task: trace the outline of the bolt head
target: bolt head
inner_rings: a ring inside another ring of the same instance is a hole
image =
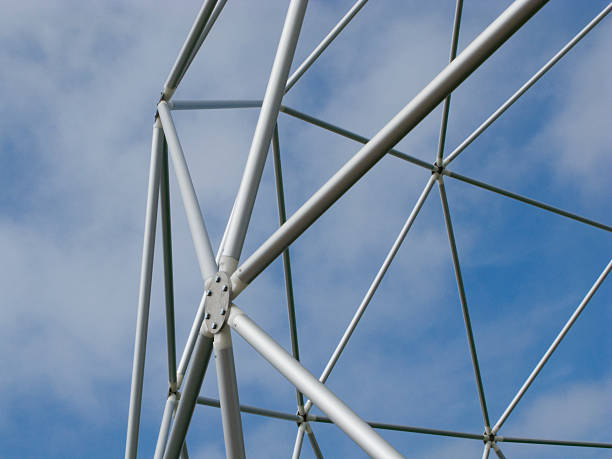
[[[211,325],[211,327],[214,331],[217,327],[217,325],[214,321]]]
[[[220,311],[220,313],[222,316],[226,314],[226,310],[222,308]]]
[[[221,279],[220,276],[216,276],[215,281],[216,283],[220,282]]]
[[[205,319],[209,319],[210,317],[210,313],[206,312],[208,313],[205,313]]]
[[[222,289],[225,293],[226,292],[228,291],[228,287],[227,285],[223,285]]]
[[[212,294],[213,293],[209,290],[206,290],[206,296],[211,296]]]

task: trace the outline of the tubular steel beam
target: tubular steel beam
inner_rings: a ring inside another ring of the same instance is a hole
[[[563,339],[604,280],[612,268],[612,259],[603,271],[560,332],[532,372],[528,377],[495,425],[492,430],[493,435],[497,433],[501,427],[522,397]]]
[[[298,429],[292,455],[292,459],[299,459],[303,442],[305,431],[306,424],[305,423],[301,423],[298,428]]]
[[[438,147],[436,158],[436,164],[441,167],[442,164],[444,147],[445,143],[447,128],[451,96],[450,93],[444,100],[442,112],[442,118],[440,128]],[[451,36],[451,41],[449,61],[450,63],[455,58],[458,44],[458,38],[460,26],[462,10],[463,0],[457,0],[455,10],[453,28]]]
[[[312,52],[288,79],[285,89],[286,94],[323,52],[348,24],[365,4],[368,0],[358,0],[322,41]]]
[[[435,174],[431,176],[413,209],[386,257],[384,261],[352,319],[321,375],[318,381],[325,383],[349,340],[383,278],[417,216],[434,184],[437,176]],[[313,404],[309,399],[305,407],[305,412],[308,413]]]
[[[545,4],[548,0],[516,0],[488,27],[469,45],[369,142],[350,160],[261,246],[240,267],[232,276],[232,289],[235,297],[289,245],[371,168],[447,96],[455,88],[466,78],[534,14]]]
[[[599,448],[612,449],[612,443],[595,442],[577,441],[554,440],[548,439],[525,438],[521,437],[496,436],[496,442],[518,443],[525,444],[533,444],[548,445],[565,446],[580,447]]]
[[[137,453],[142,394],[147,337],[153,264],[159,188],[163,135],[159,119],[156,118],[153,129],[151,155],[147,196],[143,250],[140,279],[136,333],[130,395],[130,399],[126,440],[125,459],[135,458]]]
[[[320,448],[313,431],[309,423],[308,422],[304,422],[305,426],[306,424],[305,430],[313,452],[316,458],[319,459],[323,459],[323,456]]]
[[[403,457],[384,440],[367,424],[310,373],[236,306],[232,305],[230,310],[229,325],[286,378],[303,393],[313,400],[316,405],[333,420],[333,422],[361,447],[366,453],[375,458],[398,458]]]
[[[188,221],[189,226],[202,276],[204,281],[216,273],[217,267],[208,235],[192,181],[168,106],[166,102],[163,101],[158,104],[158,111],[164,130],[169,149],[172,159]]]
[[[200,46],[196,47],[197,43],[217,1],[218,0],[204,0],[196,18],[171,70],[166,80],[162,93],[162,100],[170,100],[188,66],[190,61],[190,56],[195,55]]]
[[[166,402],[165,407],[163,414],[155,450],[154,453],[154,459],[162,459],[164,453],[173,412],[176,405],[176,394],[172,393],[169,396]]]
[[[445,167],[451,162],[480,135],[533,85],[588,33],[592,29],[612,10],[612,3],[610,3],[588,24],[537,72],[522,86],[471,134],[443,160],[443,166]]]
[[[170,391],[174,393],[177,389],[177,379],[176,356],[174,301],[173,271],[172,254],[171,223],[169,185],[168,158],[167,144],[164,140],[163,146],[161,174],[160,181],[160,200],[162,231],[164,270],[164,276],[166,315],[166,326],[169,380]]]
[[[242,178],[235,202],[235,208],[233,216],[229,223],[228,233],[225,243],[223,257],[239,260],[264,166],[271,139],[278,114],[289,72],[307,5],[307,0],[291,0],[285,21],[268,83]]]
[[[283,250],[282,257],[285,286],[292,353],[293,357],[298,361],[300,360],[299,353],[299,347],[297,333],[293,287],[289,248]],[[278,131],[278,126],[275,126],[274,133],[272,140],[273,161],[276,187],[277,203],[279,218],[279,225],[282,226],[286,220],[286,215],[282,169]],[[296,398],[298,411],[303,410],[304,402],[302,393],[296,388]]]
[[[506,458],[502,451],[499,447],[496,442],[492,442],[491,444],[494,451],[498,457],[498,459],[506,459]]]
[[[488,459],[489,457],[491,446],[491,442],[486,442],[484,448],[482,456],[482,459]]]
[[[444,217],[446,227],[451,251],[453,265],[459,296],[468,343],[473,369],[477,387],[477,392],[482,413],[485,430],[488,434],[490,428],[490,424],[484,391],[478,361],[467,303],[458,256],[454,234],[445,188],[442,177],[438,175],[438,182]]]
[[[185,380],[185,386],[181,394],[174,422],[172,427],[164,456],[164,459],[176,459],[178,456],[184,443],[187,430],[205,374],[213,347],[213,336],[207,332],[201,331],[196,342],[191,364]]]
[[[240,411],[246,413],[290,421],[297,422],[301,422],[302,418],[295,414],[282,412],[274,410],[271,410],[253,406],[240,404]],[[220,408],[220,401],[212,398],[200,396],[197,399],[197,404],[207,406]]]

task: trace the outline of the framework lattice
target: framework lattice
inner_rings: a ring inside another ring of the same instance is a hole
[[[288,420],[298,424],[293,457],[299,457],[305,435],[317,457],[323,457],[311,426],[316,423],[334,423],[372,457],[402,457],[376,430],[382,429],[472,439],[484,442],[483,459],[492,450],[502,459],[501,442],[508,442],[612,449],[612,443],[508,437],[498,434],[504,423],[610,271],[611,260],[497,421],[491,424],[487,408],[444,183],[445,176],[612,233],[612,227],[457,173],[447,168],[454,159],[612,10],[610,3],[527,82],[448,155],[444,155],[451,92],[545,4],[547,0],[517,0],[457,56],[457,45],[463,1],[457,0],[452,33],[449,64],[371,140],[281,104],[283,97],[367,2],[359,0],[291,76],[289,72],[306,8],[307,0],[291,0],[263,100],[199,101],[172,101],[175,90],[224,7],[227,0],[205,0],[163,88],[154,125],[147,199],[144,243],[126,448],[126,458],[135,458],[137,450],[157,213],[160,207],[166,301],[169,390],[155,451],[155,458],[187,457],[186,433],[196,404],[220,407],[227,458],[245,457],[241,412]],[[484,433],[480,434],[364,421],[325,386],[326,381],[434,185],[438,185],[482,417]],[[288,246],[387,153],[429,171],[431,176],[319,379],[300,365]],[[202,215],[171,114],[172,110],[187,110],[260,107],[259,116],[239,190],[216,257],[214,256]],[[287,220],[285,209],[277,120],[281,112],[365,145],[330,179]],[[168,151],[174,167],[205,288],[189,337],[178,364],[176,360],[169,198]],[[296,387],[297,413],[292,414],[239,404],[230,330],[231,327]],[[289,354],[234,303],[238,295],[277,257],[282,255],[292,350]],[[245,261],[238,263],[270,144],[272,148],[280,227]],[[443,106],[438,148],[432,165],[393,148],[396,144],[441,102]],[[198,396],[212,351],[217,365],[219,400]],[[314,416],[310,411],[314,403],[327,416]]]

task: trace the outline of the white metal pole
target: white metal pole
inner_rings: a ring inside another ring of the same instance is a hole
[[[286,94],[330,44],[340,33],[366,3],[368,0],[358,0],[322,41],[295,71],[288,80],[285,89]]]
[[[236,377],[230,328],[225,325],[214,337],[214,351],[223,430],[226,454],[227,459],[240,459],[245,458],[245,452]]]
[[[232,276],[232,290],[236,297],[257,275],[371,168],[397,143],[429,113],[455,88],[466,78],[524,23],[542,7],[548,0],[516,0],[442,71],[366,145],[350,160],[273,234],[254,254],[250,256]]]
[[[179,388],[182,383],[198,335],[204,319],[205,309],[206,294],[203,294],[191,329],[182,355],[179,364],[177,371],[177,384]]]
[[[292,459],[299,459],[302,447],[304,435],[305,433],[305,423],[301,423],[298,428],[296,438],[292,455]]]
[[[482,456],[482,459],[488,459],[491,447],[491,443],[490,442],[486,442]]]
[[[142,262],[141,268],[135,346],[134,352],[126,442],[125,457],[130,459],[135,458],[137,453],[139,428],[146,348],[153,263],[159,189],[159,185],[163,136],[160,121],[156,118],[153,129],[146,211]]]
[[[185,210],[203,280],[206,280],[217,272],[217,267],[208,235],[194,188],[184,156],[168,106],[166,102],[163,101],[158,104],[158,111],[164,130],[169,149],[171,155]]]
[[[437,174],[432,174],[409,216],[396,239],[362,301],[322,373],[319,379],[320,382],[325,383],[349,340],[356,327],[389,267],[424,203],[435,182]],[[312,406],[312,401],[308,400],[305,406],[305,411],[307,414]]]
[[[197,338],[192,359],[192,363],[189,368],[185,382],[185,386],[181,394],[175,418],[170,433],[169,438],[164,456],[164,459],[176,459],[178,456],[184,443],[187,430],[208,364],[213,346],[213,336],[206,331],[202,330]]]
[[[176,405],[176,394],[172,393],[168,398],[166,402],[159,433],[154,454],[154,459],[162,459],[164,453],[173,412]]]
[[[608,264],[567,322],[539,362],[526,380],[513,399],[493,428],[491,433],[496,434],[499,430],[510,414],[534,380],[551,356],[577,319],[608,274],[612,268],[612,259]]]
[[[236,306],[232,304],[228,323],[249,344],[297,388],[308,397],[325,413],[331,418],[333,422],[361,447],[366,453],[375,458],[398,458],[403,457],[325,386],[321,383],[298,362]]]
[[[452,161],[479,136],[498,118],[549,70],[612,10],[612,3],[610,3],[554,56],[522,86],[471,134],[443,160],[444,168]]]
[[[285,21],[256,127],[240,186],[236,197],[234,214],[231,220],[224,248],[224,257],[232,258],[236,264],[239,259],[256,196],[270,143],[283,95],[290,67],[299,35],[307,4],[307,0],[291,0]]]
[[[313,431],[310,425],[310,423],[306,422],[304,422],[305,426],[305,431],[309,441],[311,445],[312,450],[314,454],[317,459],[323,459],[323,456]]]
[[[496,442],[492,442],[492,447],[494,450],[499,459],[506,459],[506,458],[502,451],[499,447]]]

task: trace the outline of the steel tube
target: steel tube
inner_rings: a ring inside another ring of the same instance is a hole
[[[447,128],[451,96],[449,93],[443,101],[442,118],[440,128],[438,147],[436,158],[436,164],[440,166],[442,164]],[[451,36],[451,41],[449,61],[450,63],[455,58],[457,49],[462,10],[463,0],[457,0],[455,10],[453,28]]]
[[[172,110],[189,110],[212,109],[224,109],[247,108],[257,108],[262,106],[262,100],[179,100],[177,101],[172,101],[168,102],[168,107]]]
[[[292,277],[289,249],[289,247],[282,252],[283,269],[287,305],[292,355],[299,362],[299,349],[297,333]],[[283,181],[282,174],[282,169],[278,131],[278,126],[275,126],[272,142],[273,160],[279,220],[279,227],[286,221],[286,216]],[[303,410],[304,403],[303,396],[300,391],[296,387],[296,398],[298,411]]]
[[[497,442],[492,442],[492,444],[491,444],[494,451],[498,457],[498,459],[506,459],[506,458],[502,451],[496,443]]]
[[[230,328],[225,326],[214,336],[214,351],[217,374],[219,396],[226,455],[228,459],[238,458],[245,458],[245,452],[237,386]]]
[[[490,428],[490,424],[484,391],[478,361],[467,303],[458,256],[454,234],[445,188],[442,177],[438,175],[438,182],[443,211],[445,224],[447,231],[450,246],[453,265],[459,296],[462,312],[474,374],[476,382],[478,396],[485,429],[488,432]]]
[[[154,454],[154,459],[162,459],[165,448],[173,412],[176,405],[176,394],[172,393],[168,398],[166,402],[159,433]]]
[[[323,456],[318,443],[310,425],[308,422],[304,422],[306,434],[310,443],[312,450],[314,454],[317,459],[323,459]]]
[[[174,422],[171,429],[169,438],[164,456],[164,459],[176,459],[178,456],[184,443],[187,430],[205,374],[213,347],[213,339],[212,335],[206,332],[202,332],[198,335],[191,364],[185,380],[185,386],[181,394]]]
[[[161,120],[173,163],[183,202],[187,216],[188,222],[203,280],[205,280],[217,272],[217,267],[208,235],[192,181],[168,106],[166,102],[163,101],[158,104],[158,112]]]
[[[362,301],[328,362],[319,379],[324,384],[333,369],[350,338],[371,300],[399,249],[424,203],[436,180],[436,176],[434,173],[430,178],[391,248]],[[308,413],[313,403],[309,400],[306,404],[304,412]]]
[[[299,459],[302,447],[305,430],[305,423],[301,423],[298,428],[296,438],[292,455],[292,459]]]
[[[551,68],[570,50],[592,29],[612,10],[612,3],[609,4],[552,58],[522,86],[471,134],[443,160],[444,168],[451,162],[468,146],[479,136],[517,100]]]
[[[177,385],[180,387],[190,359],[197,338],[204,319],[206,294],[203,294],[191,329],[182,355],[179,364],[177,371]]]
[[[491,443],[486,441],[483,452],[482,459],[488,459],[491,447]]]
[[[577,441],[556,440],[516,437],[496,436],[496,442],[504,442],[513,443],[530,444],[551,445],[562,446],[583,447],[612,449],[612,443],[595,442]]]
[[[287,93],[330,44],[340,33],[365,4],[366,4],[367,0],[358,0],[345,15],[332,29],[328,34],[288,79],[285,89],[285,93]]]
[[[142,263],[141,268],[135,343],[130,394],[130,399],[126,440],[125,458],[135,458],[137,454],[139,428],[147,337],[150,301],[151,283],[153,264],[159,188],[163,135],[160,122],[156,119],[153,129],[150,166],[146,208]]]
[[[429,113],[456,87],[466,78],[524,23],[545,4],[548,0],[516,0],[442,71],[401,111],[380,131],[291,217],[252,255],[241,266],[232,276],[232,286],[234,295],[238,294],[290,244],[372,167],[397,143]]]
[[[278,114],[288,75],[307,5],[307,0],[291,0],[283,28],[264,98],[239,189],[236,197],[234,215],[231,220],[224,249],[224,256],[239,260],[255,200],[274,128]]]
[[[241,404],[239,407],[241,412],[275,418],[295,422],[299,422],[303,419],[295,414],[282,412],[274,410],[271,410],[253,406]],[[207,406],[220,408],[220,401],[218,400],[207,397],[200,396],[196,399],[198,404]]]
[[[217,0],[204,0],[202,5],[190,30],[187,37],[167,78],[162,93],[162,100],[168,100],[171,98],[187,68],[187,63],[191,55],[197,53],[198,49],[195,46],[212,12]]]
[[[546,363],[579,316],[608,274],[612,268],[612,259],[608,264],[586,295],[546,352],[524,383],[506,409],[493,428],[491,433],[496,434],[529,387]]]
[[[383,458],[403,457],[394,449],[348,407],[292,357],[234,304],[230,310],[229,325],[286,378],[303,393],[312,399],[317,406],[332,419],[334,423],[361,447],[370,457]]]
[[[175,340],[174,290],[173,285],[173,273],[171,227],[168,163],[167,144],[164,140],[163,146],[161,174],[160,179],[160,201],[162,232],[164,268],[164,283],[166,314],[166,326],[167,344],[169,383],[171,392],[177,391],[176,345]]]

